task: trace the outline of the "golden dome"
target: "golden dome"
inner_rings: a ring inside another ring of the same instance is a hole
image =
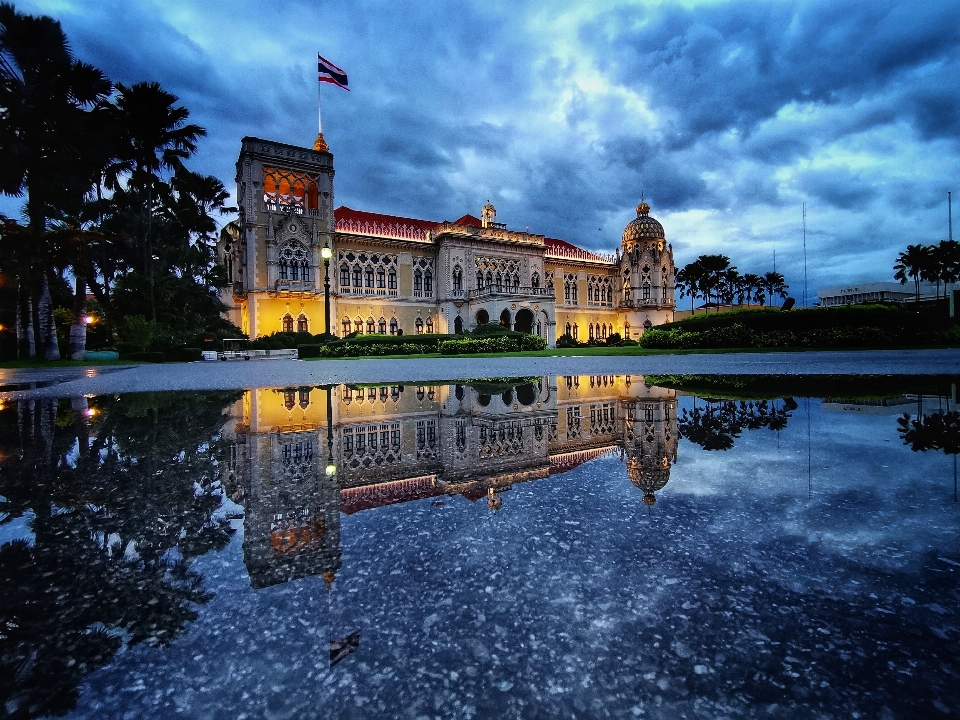
[[[665,239],[664,227],[654,218],[649,216],[650,206],[643,199],[637,207],[637,217],[627,225],[623,233],[622,240],[624,244],[641,240],[661,240]]]
[[[327,586],[328,590],[332,587],[332,585],[336,578],[336,571],[327,571],[322,574],[322,578]]]

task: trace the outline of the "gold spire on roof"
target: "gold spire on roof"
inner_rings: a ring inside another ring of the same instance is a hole
[[[319,132],[313,146],[313,150],[316,151],[329,152],[329,147],[324,139],[322,132]]]

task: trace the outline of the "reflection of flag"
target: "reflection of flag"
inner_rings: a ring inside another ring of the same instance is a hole
[[[347,74],[341,69],[325,59],[318,54],[318,81],[331,83],[349,91]]]
[[[353,652],[359,648],[360,632],[357,631],[341,639],[330,641],[330,667],[334,666]]]

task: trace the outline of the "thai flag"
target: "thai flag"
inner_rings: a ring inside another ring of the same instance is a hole
[[[341,69],[322,57],[318,54],[318,81],[334,84],[344,89],[349,91],[347,74]]]

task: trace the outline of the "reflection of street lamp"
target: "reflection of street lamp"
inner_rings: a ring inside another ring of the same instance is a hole
[[[327,437],[328,453],[327,464],[325,468],[325,473],[327,477],[332,477],[336,475],[337,469],[333,456],[333,433],[332,410],[332,385],[327,385],[322,387],[326,390]]]
[[[331,330],[330,327],[330,291],[329,268],[330,260],[332,256],[332,250],[329,246],[329,242],[325,240],[325,244],[321,251],[321,255],[323,259],[325,271],[324,287],[325,299],[325,332],[328,336]]]

